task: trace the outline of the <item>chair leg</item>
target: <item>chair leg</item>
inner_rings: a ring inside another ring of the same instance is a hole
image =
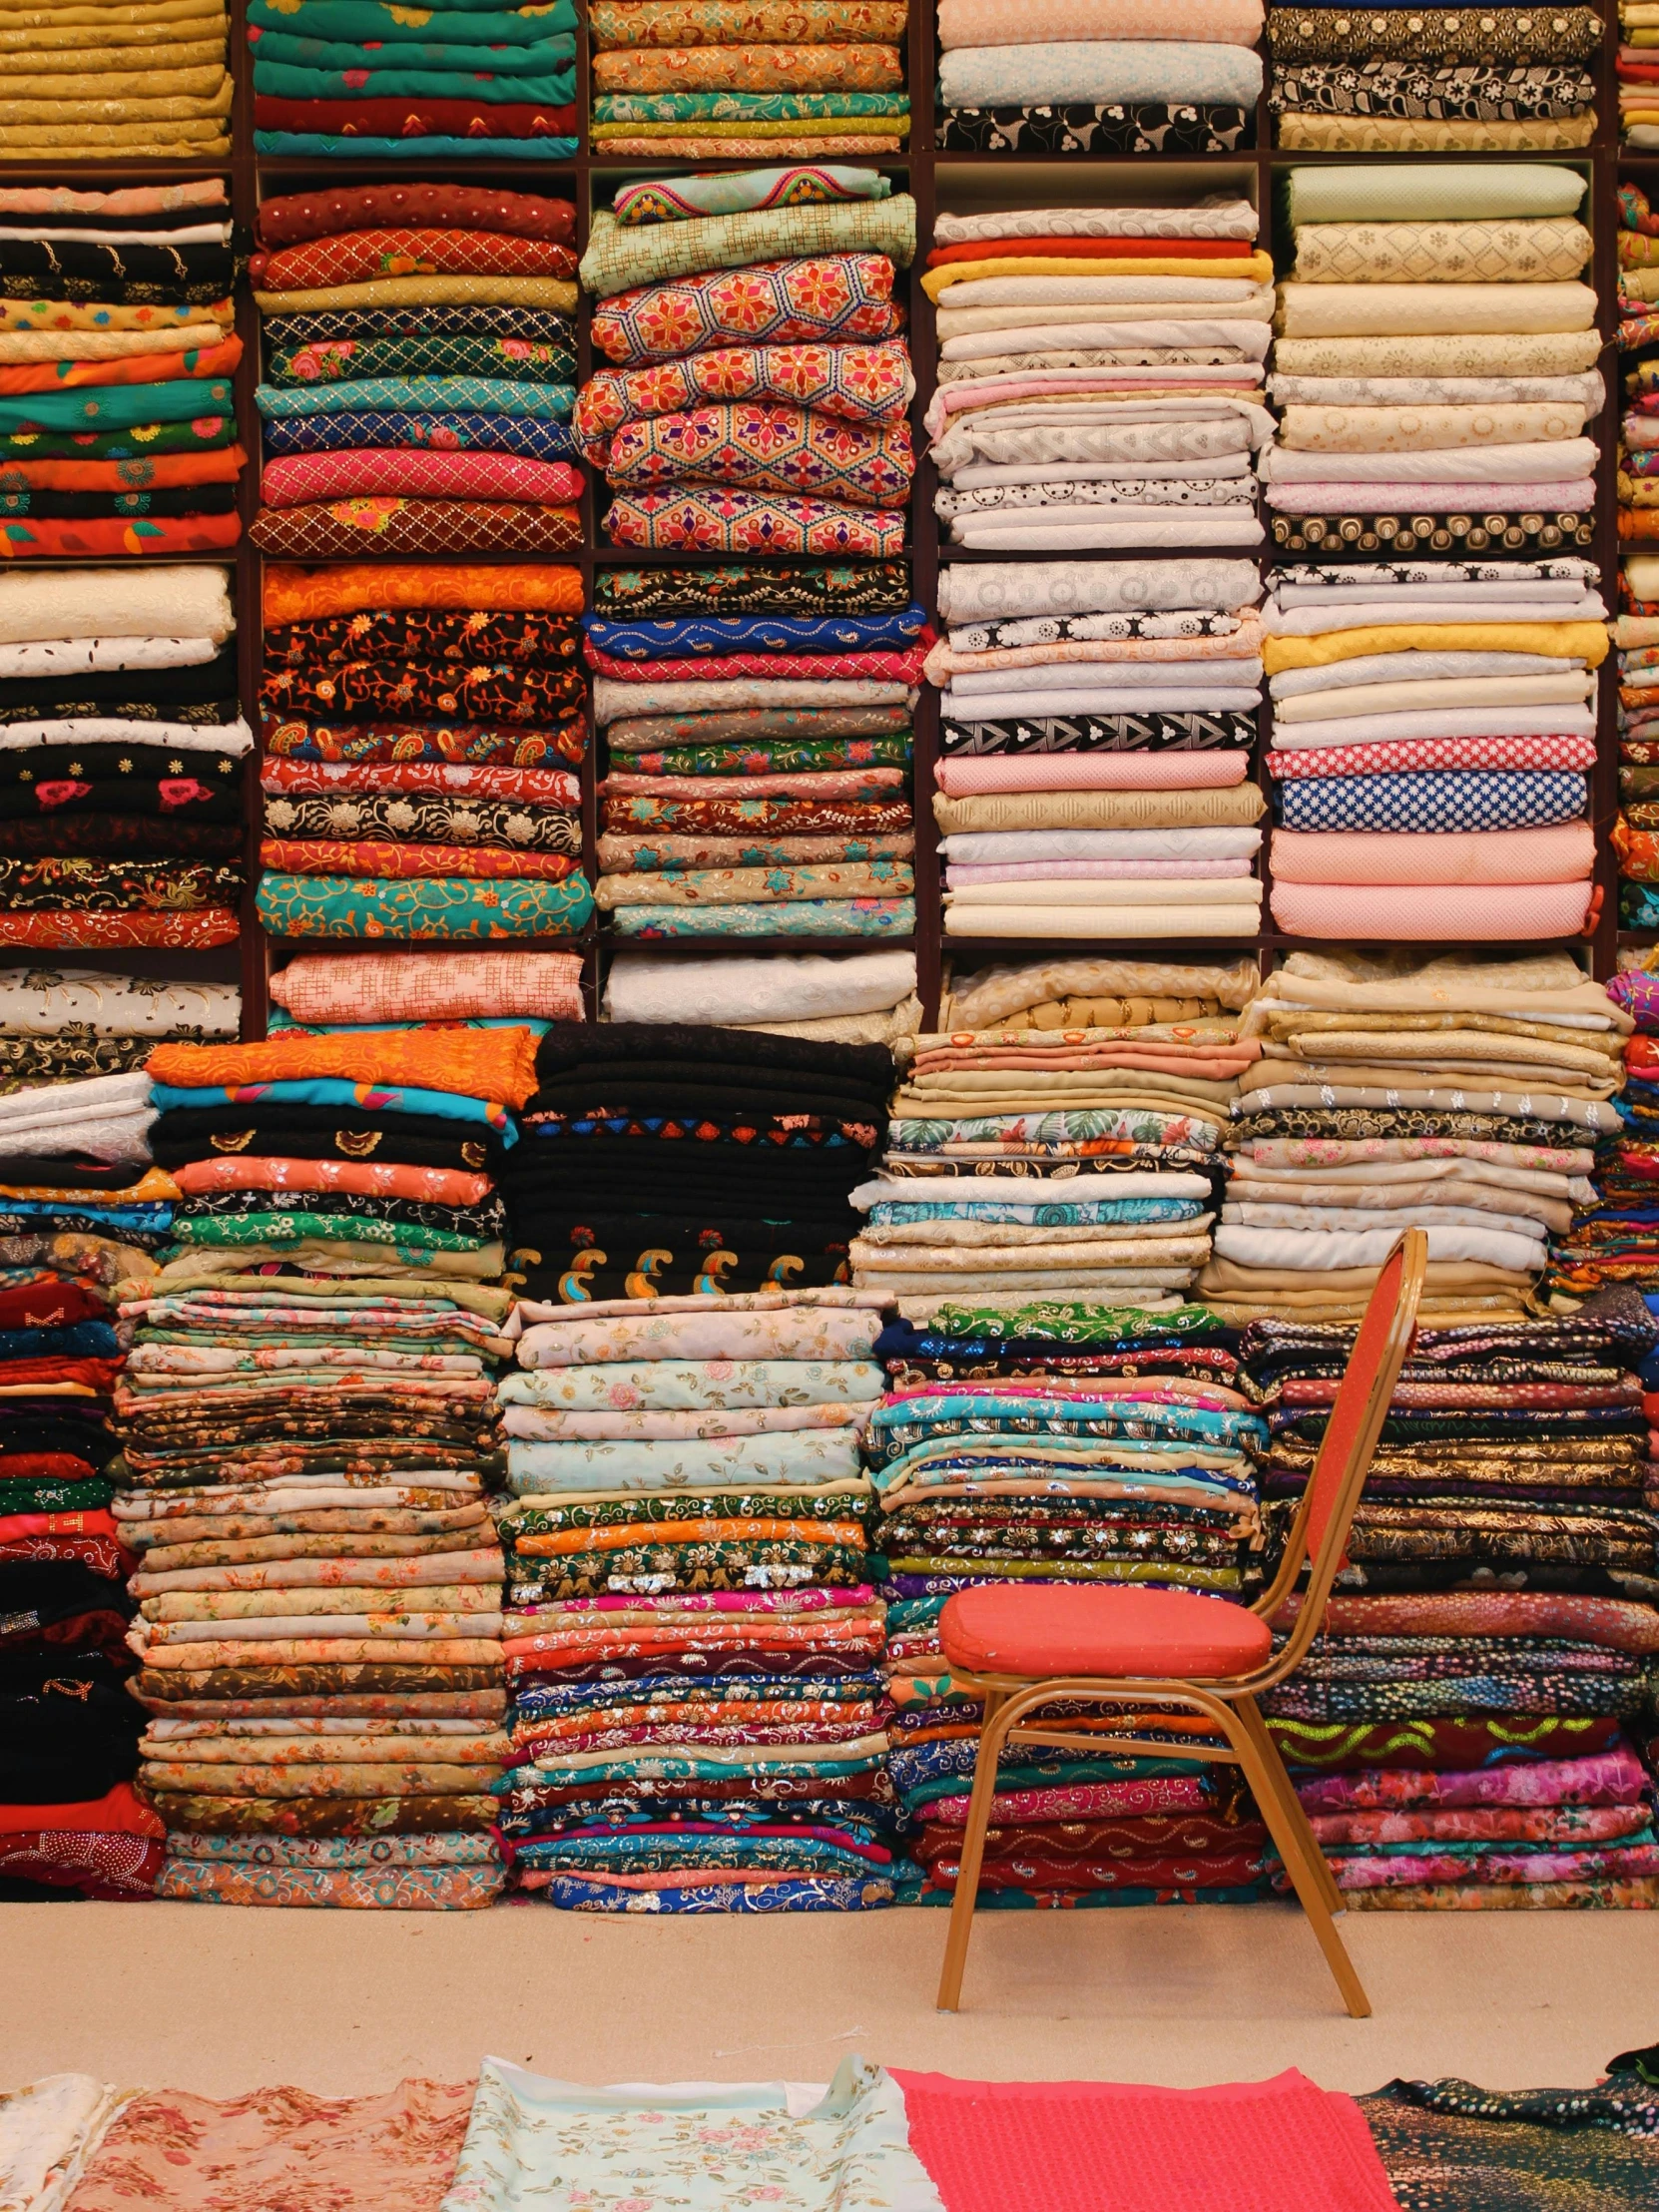
[[[936,2009],[957,2011],[996,1778],[1001,1735],[994,1725],[997,1713],[1005,1700],[1002,1694],[988,1693],[986,1699],[958,1875],[952,1902]]]
[[[1286,1867],[1296,1893],[1340,1990],[1349,2015],[1356,2018],[1370,2017],[1373,2008],[1340,1936],[1320,1883],[1251,1731],[1242,1724],[1234,1741],[1239,1760]]]
[[[1286,1816],[1303,1844],[1304,1854],[1333,1914],[1341,1916],[1348,1908],[1339,1888],[1254,1699],[1242,1698],[1232,1701],[1232,1708],[1256,1745],[1264,1767]]]

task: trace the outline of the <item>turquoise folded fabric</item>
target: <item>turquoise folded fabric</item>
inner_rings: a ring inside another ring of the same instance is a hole
[[[496,378],[423,376],[361,378],[338,384],[291,388],[260,384],[255,395],[263,417],[275,419],[343,412],[384,411],[421,413],[450,412],[499,415],[546,421],[561,421],[569,417],[574,406],[575,387],[566,384],[536,385]],[[173,385],[146,388],[173,390]]]
[[[427,11],[399,4],[399,0],[248,0],[248,23],[254,27],[310,38],[386,44],[532,45],[544,42],[550,34],[573,32],[578,21],[573,0],[554,0],[554,4],[520,12],[503,10],[487,0],[474,7],[466,0],[451,0],[450,7]]]
[[[230,378],[197,378],[127,386],[93,386],[0,399],[0,434],[13,434],[35,429],[97,432],[119,430],[150,423],[190,421],[233,410],[234,388]]]
[[[1575,169],[1542,164],[1497,164],[1483,162],[1472,164],[1401,163],[1376,166],[1297,167],[1288,176],[1289,212],[1292,226],[1335,221],[1407,220],[1494,220],[1572,215],[1579,209],[1588,184]]]
[[[356,1083],[342,1078],[318,1077],[233,1086],[184,1087],[154,1083],[150,1098],[158,1111],[209,1110],[252,1103],[324,1107],[373,1105],[377,1111],[397,1111],[444,1119],[483,1123],[499,1131],[507,1144],[516,1141],[516,1128],[503,1105],[462,1094],[387,1083]]]
[[[274,935],[287,937],[474,940],[569,934],[582,928],[593,914],[592,891],[583,876],[573,876],[558,882],[523,879],[425,878],[390,880],[298,875],[267,870],[258,886],[257,907],[263,926]]]
[[[394,57],[399,69],[470,74],[521,80],[547,72],[551,64],[574,61],[575,39],[567,33],[529,46],[494,48],[476,44],[432,44],[399,46]],[[376,81],[386,73],[386,56],[378,46],[295,36],[278,32],[262,32],[253,48],[260,63],[291,65],[324,72],[369,71]],[[370,94],[376,87],[373,81],[364,90]]]
[[[1261,96],[1264,78],[1262,58],[1250,49],[1218,44],[1131,40],[1076,42],[953,49],[941,55],[938,84],[941,104],[950,108],[990,108],[1034,103],[1103,102],[1218,103],[1253,107]]]
[[[892,937],[912,934],[916,922],[913,898],[890,898],[755,903],[675,908],[657,906],[617,907],[609,917],[614,934],[636,939],[664,939],[714,936]]]
[[[262,155],[326,160],[351,159],[373,161],[446,162],[461,160],[500,160],[502,141],[438,136],[403,138],[334,136],[330,134],[255,131],[255,151]],[[571,160],[579,150],[577,138],[513,139],[511,158],[515,163],[528,161],[561,162]]]
[[[256,93],[296,100],[433,99],[465,98],[487,104],[568,105],[575,97],[575,68],[528,77],[486,78],[449,72],[414,69],[378,69],[368,73],[303,68],[256,59],[253,74]]]

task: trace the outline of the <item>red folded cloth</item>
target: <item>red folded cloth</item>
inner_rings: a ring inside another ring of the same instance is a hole
[[[574,137],[578,133],[576,104],[555,107],[520,104],[495,105],[458,99],[408,99],[296,100],[257,94],[254,103],[255,129],[327,136],[414,139],[425,136],[459,137],[484,140]]]

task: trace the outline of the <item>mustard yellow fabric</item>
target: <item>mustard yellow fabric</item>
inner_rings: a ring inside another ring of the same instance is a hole
[[[950,286],[964,281],[1011,276],[1071,276],[1082,277],[1147,276],[1187,276],[1197,278],[1270,282],[1274,274],[1271,256],[1258,251],[1249,257],[1215,261],[1161,257],[1127,258],[1008,257],[956,263],[928,270],[921,279],[923,288],[935,301]]]
[[[576,282],[549,278],[488,276],[438,276],[374,279],[360,283],[280,292],[255,291],[256,301],[263,313],[304,312],[378,305],[468,303],[532,305],[574,311],[579,291]]]
[[[207,305],[162,306],[118,303],[0,300],[0,331],[45,331],[50,329],[144,331],[212,320],[227,328],[234,326],[235,308],[230,299]]]
[[[1353,658],[1411,650],[1438,652],[1505,652],[1577,658],[1597,668],[1609,649],[1605,624],[1582,621],[1554,623],[1451,623],[1369,627],[1311,637],[1267,637],[1263,644],[1264,669],[1270,675],[1289,669],[1322,667]]]

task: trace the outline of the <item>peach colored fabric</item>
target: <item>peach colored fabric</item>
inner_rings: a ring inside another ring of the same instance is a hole
[[[1274,831],[1270,862],[1277,880],[1336,885],[1557,884],[1584,881],[1594,872],[1594,831],[1587,822],[1509,830],[1428,834],[1394,833]]]
[[[1242,751],[1140,754],[1103,752],[1032,757],[944,760],[935,765],[935,786],[950,797],[1025,791],[1097,790],[1182,790],[1228,788],[1244,782],[1251,756]]]

